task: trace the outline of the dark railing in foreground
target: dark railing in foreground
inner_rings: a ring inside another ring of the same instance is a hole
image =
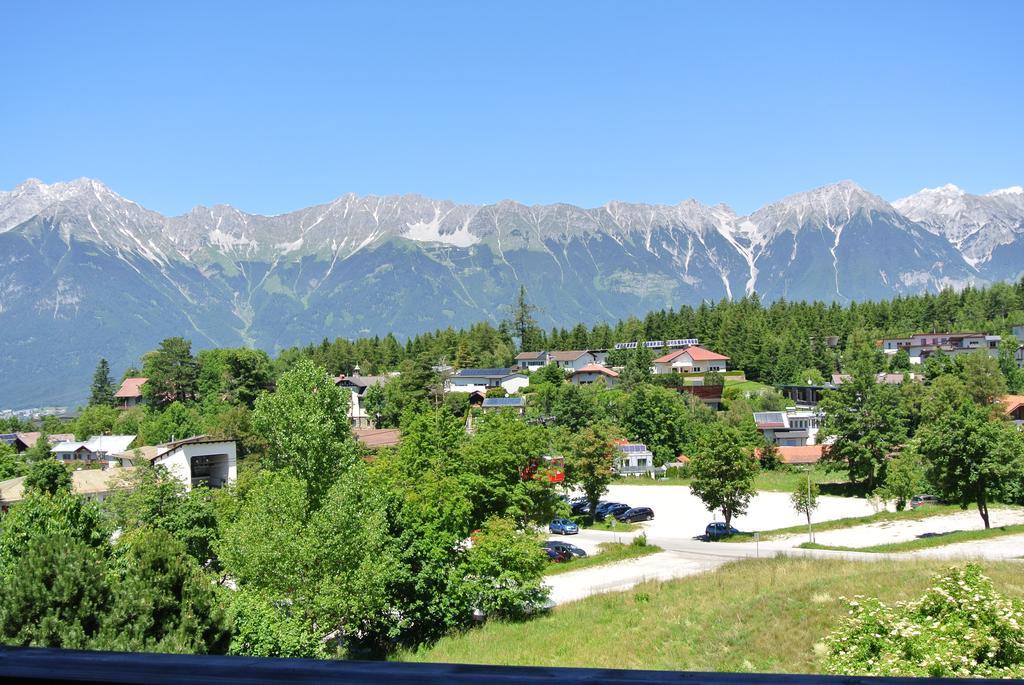
[[[458,685],[599,685],[634,684],[667,685],[673,683],[692,685],[849,685],[864,683],[919,685],[1006,683],[1012,681],[944,679],[877,678],[813,675],[720,673],[500,666],[288,659],[69,651],[50,649],[20,649],[0,647],[0,683],[108,683],[148,685],[179,685],[283,683],[303,684],[340,683],[355,685],[439,685],[452,683]],[[619,645],[617,649],[630,652],[629,645]]]

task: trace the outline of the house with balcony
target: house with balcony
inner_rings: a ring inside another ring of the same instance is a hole
[[[514,394],[518,392],[529,384],[529,378],[527,374],[504,368],[474,368],[470,369],[462,369],[447,378],[445,382],[445,392],[463,392],[468,393],[481,392],[485,393],[488,388],[503,387],[508,394]]]
[[[655,359],[652,363],[653,374],[723,372],[727,371],[727,364],[729,357],[716,353],[696,345],[692,345],[669,353]]]
[[[763,434],[765,438],[779,447],[791,447],[808,446],[817,444],[818,433],[824,414],[808,409],[801,409],[793,407],[782,411],[754,412],[753,416],[756,427]]]
[[[882,339],[879,343],[884,353],[893,356],[901,350],[907,350],[911,364],[920,364],[930,355],[940,351],[949,356],[956,356],[982,350],[993,356],[997,356],[1001,336],[982,333],[969,332],[965,333],[920,333],[907,337]]]
[[[146,383],[148,379],[143,377],[130,377],[124,379],[114,396],[117,406],[121,409],[129,409],[143,404],[144,400],[142,392],[142,386]]]
[[[576,385],[588,385],[597,382],[602,382],[608,387],[613,387],[618,384],[619,377],[619,373],[605,366],[595,363],[591,363],[572,371],[569,377],[569,382]]]

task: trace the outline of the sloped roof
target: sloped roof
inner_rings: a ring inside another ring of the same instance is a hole
[[[716,353],[699,346],[694,345],[667,354],[654,360],[653,363],[660,364],[671,363],[683,354],[687,354],[693,361],[728,361],[729,357]]]
[[[14,435],[28,448],[34,447],[42,433],[37,431],[32,432],[19,432]],[[67,442],[74,441],[75,437],[73,433],[68,433],[56,434],[57,433],[48,435],[48,442],[52,445],[62,442]]]
[[[482,405],[484,408],[501,407],[520,407],[524,406],[524,398],[520,397],[485,397]]]
[[[1004,406],[1004,413],[1008,415],[1012,413],[1022,406],[1024,406],[1024,395],[1007,395],[1000,398],[999,402]]]
[[[123,380],[120,387],[115,394],[115,398],[137,398],[142,396],[141,387],[146,383],[148,379],[143,377],[131,377]]]
[[[455,375],[457,377],[475,377],[502,378],[511,374],[509,368],[468,368],[459,370]]]
[[[600,365],[601,364],[590,363],[579,369],[573,371],[572,375],[588,373],[600,373],[614,378],[619,376],[619,373],[607,367]]]
[[[132,473],[135,467],[124,467],[108,469],[83,469],[72,472],[72,492],[79,495],[93,495],[109,492],[119,487],[127,487],[119,482],[125,477]],[[24,476],[0,482],[0,501],[8,503],[21,501],[24,497]]]
[[[398,445],[401,439],[401,431],[396,428],[384,428],[380,429],[374,428],[353,429],[353,433],[356,439],[363,443],[367,448],[374,449],[385,447],[389,447]]]
[[[84,448],[92,452],[116,453],[125,452],[135,439],[136,435],[114,435],[112,436],[91,436],[87,441],[76,441],[72,440],[59,442],[51,448],[51,452],[72,452]]]
[[[817,463],[822,457],[824,453],[825,445],[819,444],[818,445],[800,446],[782,446],[776,448],[779,458],[782,463],[791,465],[812,464]],[[759,448],[755,450],[755,456],[760,460],[762,450]]]
[[[573,361],[588,353],[586,350],[572,350],[568,351],[552,351],[548,353],[551,358],[557,361]]]
[[[516,355],[515,360],[518,361],[533,360],[538,358],[545,354],[544,352],[533,352],[525,351]]]

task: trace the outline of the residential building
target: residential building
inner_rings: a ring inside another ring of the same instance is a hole
[[[340,375],[334,379],[335,385],[351,392],[348,414],[350,426],[354,428],[371,428],[373,424],[373,417],[368,416],[364,404],[365,393],[368,388],[386,383],[393,376],[360,376],[357,371],[352,376]]]
[[[653,361],[653,373],[657,374],[680,373],[696,373],[723,372],[727,370],[728,357],[705,349],[699,346],[693,345],[667,354],[658,358]]]
[[[548,364],[548,352],[540,351],[542,352],[522,352],[515,357],[515,363],[517,368],[522,371],[534,371],[544,367]]]
[[[113,469],[85,469],[74,471],[72,475],[72,492],[90,500],[101,501],[110,496],[114,491],[127,487],[126,476],[132,472],[132,468],[115,468]],[[24,476],[0,482],[0,513],[6,513],[10,506],[18,503],[24,499]]]
[[[481,408],[485,411],[491,410],[492,411],[506,409],[510,409],[515,410],[521,417],[525,412],[525,399],[522,397],[488,397],[483,400]]]
[[[1024,395],[1006,395],[999,400],[1003,406],[1005,414],[1020,427],[1024,428]]]
[[[516,356],[515,360],[517,368],[522,371],[534,371],[552,363],[567,371],[573,371],[592,364],[604,364],[607,357],[607,350],[573,350],[569,351],[523,352]]]
[[[609,387],[613,387],[618,384],[619,373],[605,366],[595,363],[591,363],[573,371],[568,380],[575,385],[587,385],[596,382],[603,382]]]
[[[631,443],[625,440],[615,440],[617,451],[614,467],[615,472],[620,475],[654,475],[665,471],[664,467],[659,468],[655,466],[653,453],[643,443]]]
[[[806,408],[817,406],[821,399],[823,391],[829,390],[833,390],[837,387],[832,383],[826,383],[821,385],[803,384],[789,384],[777,386],[782,395],[788,400],[794,403],[797,407]]]
[[[940,351],[950,356],[969,353],[983,349],[993,356],[997,356],[1001,336],[982,333],[921,333],[906,337],[881,339],[880,346],[886,354],[893,355],[902,350],[907,350],[911,364],[920,364],[930,355]]]
[[[237,458],[235,441],[212,438],[204,435],[201,435],[155,446],[148,446],[129,451],[125,450],[115,455],[122,466],[135,466],[141,460],[156,466],[163,466],[189,490],[198,485],[203,485],[213,488],[219,488],[234,482],[237,477]]]
[[[85,441],[77,441],[73,440],[60,442],[52,447],[51,452],[57,460],[64,462],[78,461],[89,462],[109,462],[113,455],[126,451],[135,439],[136,435],[117,435],[115,436],[93,436]]]
[[[486,392],[487,388],[501,387],[505,389],[508,394],[514,394],[518,392],[529,384],[529,378],[526,374],[520,373],[503,368],[477,368],[473,369],[462,369],[446,379],[445,384],[445,392],[462,392],[471,393],[477,391]]]
[[[778,447],[791,446],[807,446],[816,444],[818,433],[823,416],[820,412],[804,409],[800,409],[793,407],[782,411],[754,412],[753,416],[757,429],[762,432],[764,436]]]
[[[143,404],[144,400],[141,389],[148,379],[141,377],[130,377],[124,379],[114,396],[118,407],[122,409],[129,409]]]

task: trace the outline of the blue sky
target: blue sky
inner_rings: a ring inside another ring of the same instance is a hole
[[[724,201],[742,212],[795,192],[849,177],[889,200],[950,181],[974,193],[1024,183],[1024,2],[534,3],[267,3],[245,2],[88,3],[6,2],[0,12],[0,188],[8,189],[30,176],[49,182],[87,176],[101,179],[119,193],[166,214],[183,213],[196,204],[228,203],[252,212],[279,213],[346,194],[417,194],[476,203],[511,198],[528,203],[567,202],[594,207],[612,199],[673,203],[692,197],[710,204]]]

